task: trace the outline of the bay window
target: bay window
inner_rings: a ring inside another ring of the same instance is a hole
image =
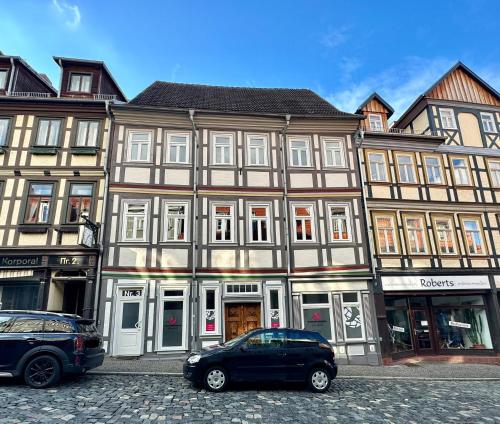
[[[212,242],[233,242],[235,239],[234,208],[234,204],[214,204],[212,207]]]
[[[148,202],[125,201],[123,207],[124,211],[123,214],[123,218],[122,241],[146,241],[147,222],[148,206]]]
[[[49,222],[51,205],[52,204],[53,188],[53,183],[36,183],[32,182],[29,187],[24,223],[33,224],[45,224]]]
[[[296,242],[302,242],[315,241],[314,209],[312,205],[292,205],[292,217],[294,240]]]

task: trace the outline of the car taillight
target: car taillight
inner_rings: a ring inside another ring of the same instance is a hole
[[[75,340],[75,350],[78,352],[83,352],[84,348],[84,340],[82,336],[77,336],[77,338]]]

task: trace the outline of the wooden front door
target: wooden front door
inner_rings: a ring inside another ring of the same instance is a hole
[[[230,303],[225,305],[225,340],[227,341],[232,339],[243,333],[259,327],[261,326],[261,303]]]

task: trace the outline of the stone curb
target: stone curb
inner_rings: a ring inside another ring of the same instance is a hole
[[[339,376],[335,379],[348,379],[371,380],[407,380],[430,381],[500,381],[500,377],[436,377],[404,376]],[[151,376],[161,376],[182,377],[183,373],[165,372],[156,372],[112,371],[89,371],[86,375],[128,375]]]

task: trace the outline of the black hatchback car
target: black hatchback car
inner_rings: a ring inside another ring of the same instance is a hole
[[[102,337],[97,331],[93,320],[84,319],[76,315],[34,311],[0,311],[0,377],[14,377],[21,376],[28,385],[35,388],[44,388],[58,383],[63,373],[81,374],[88,370],[99,366],[103,363],[104,353],[102,346]]]
[[[197,385],[203,384],[208,390],[217,392],[225,389],[230,381],[235,382],[273,381],[306,382],[312,391],[319,392],[326,392],[337,373],[337,366],[335,362],[333,348],[325,338],[318,333],[314,332],[294,329],[256,329],[241,335],[223,344],[208,348],[198,353],[192,353],[186,360],[183,370],[184,377]]]

